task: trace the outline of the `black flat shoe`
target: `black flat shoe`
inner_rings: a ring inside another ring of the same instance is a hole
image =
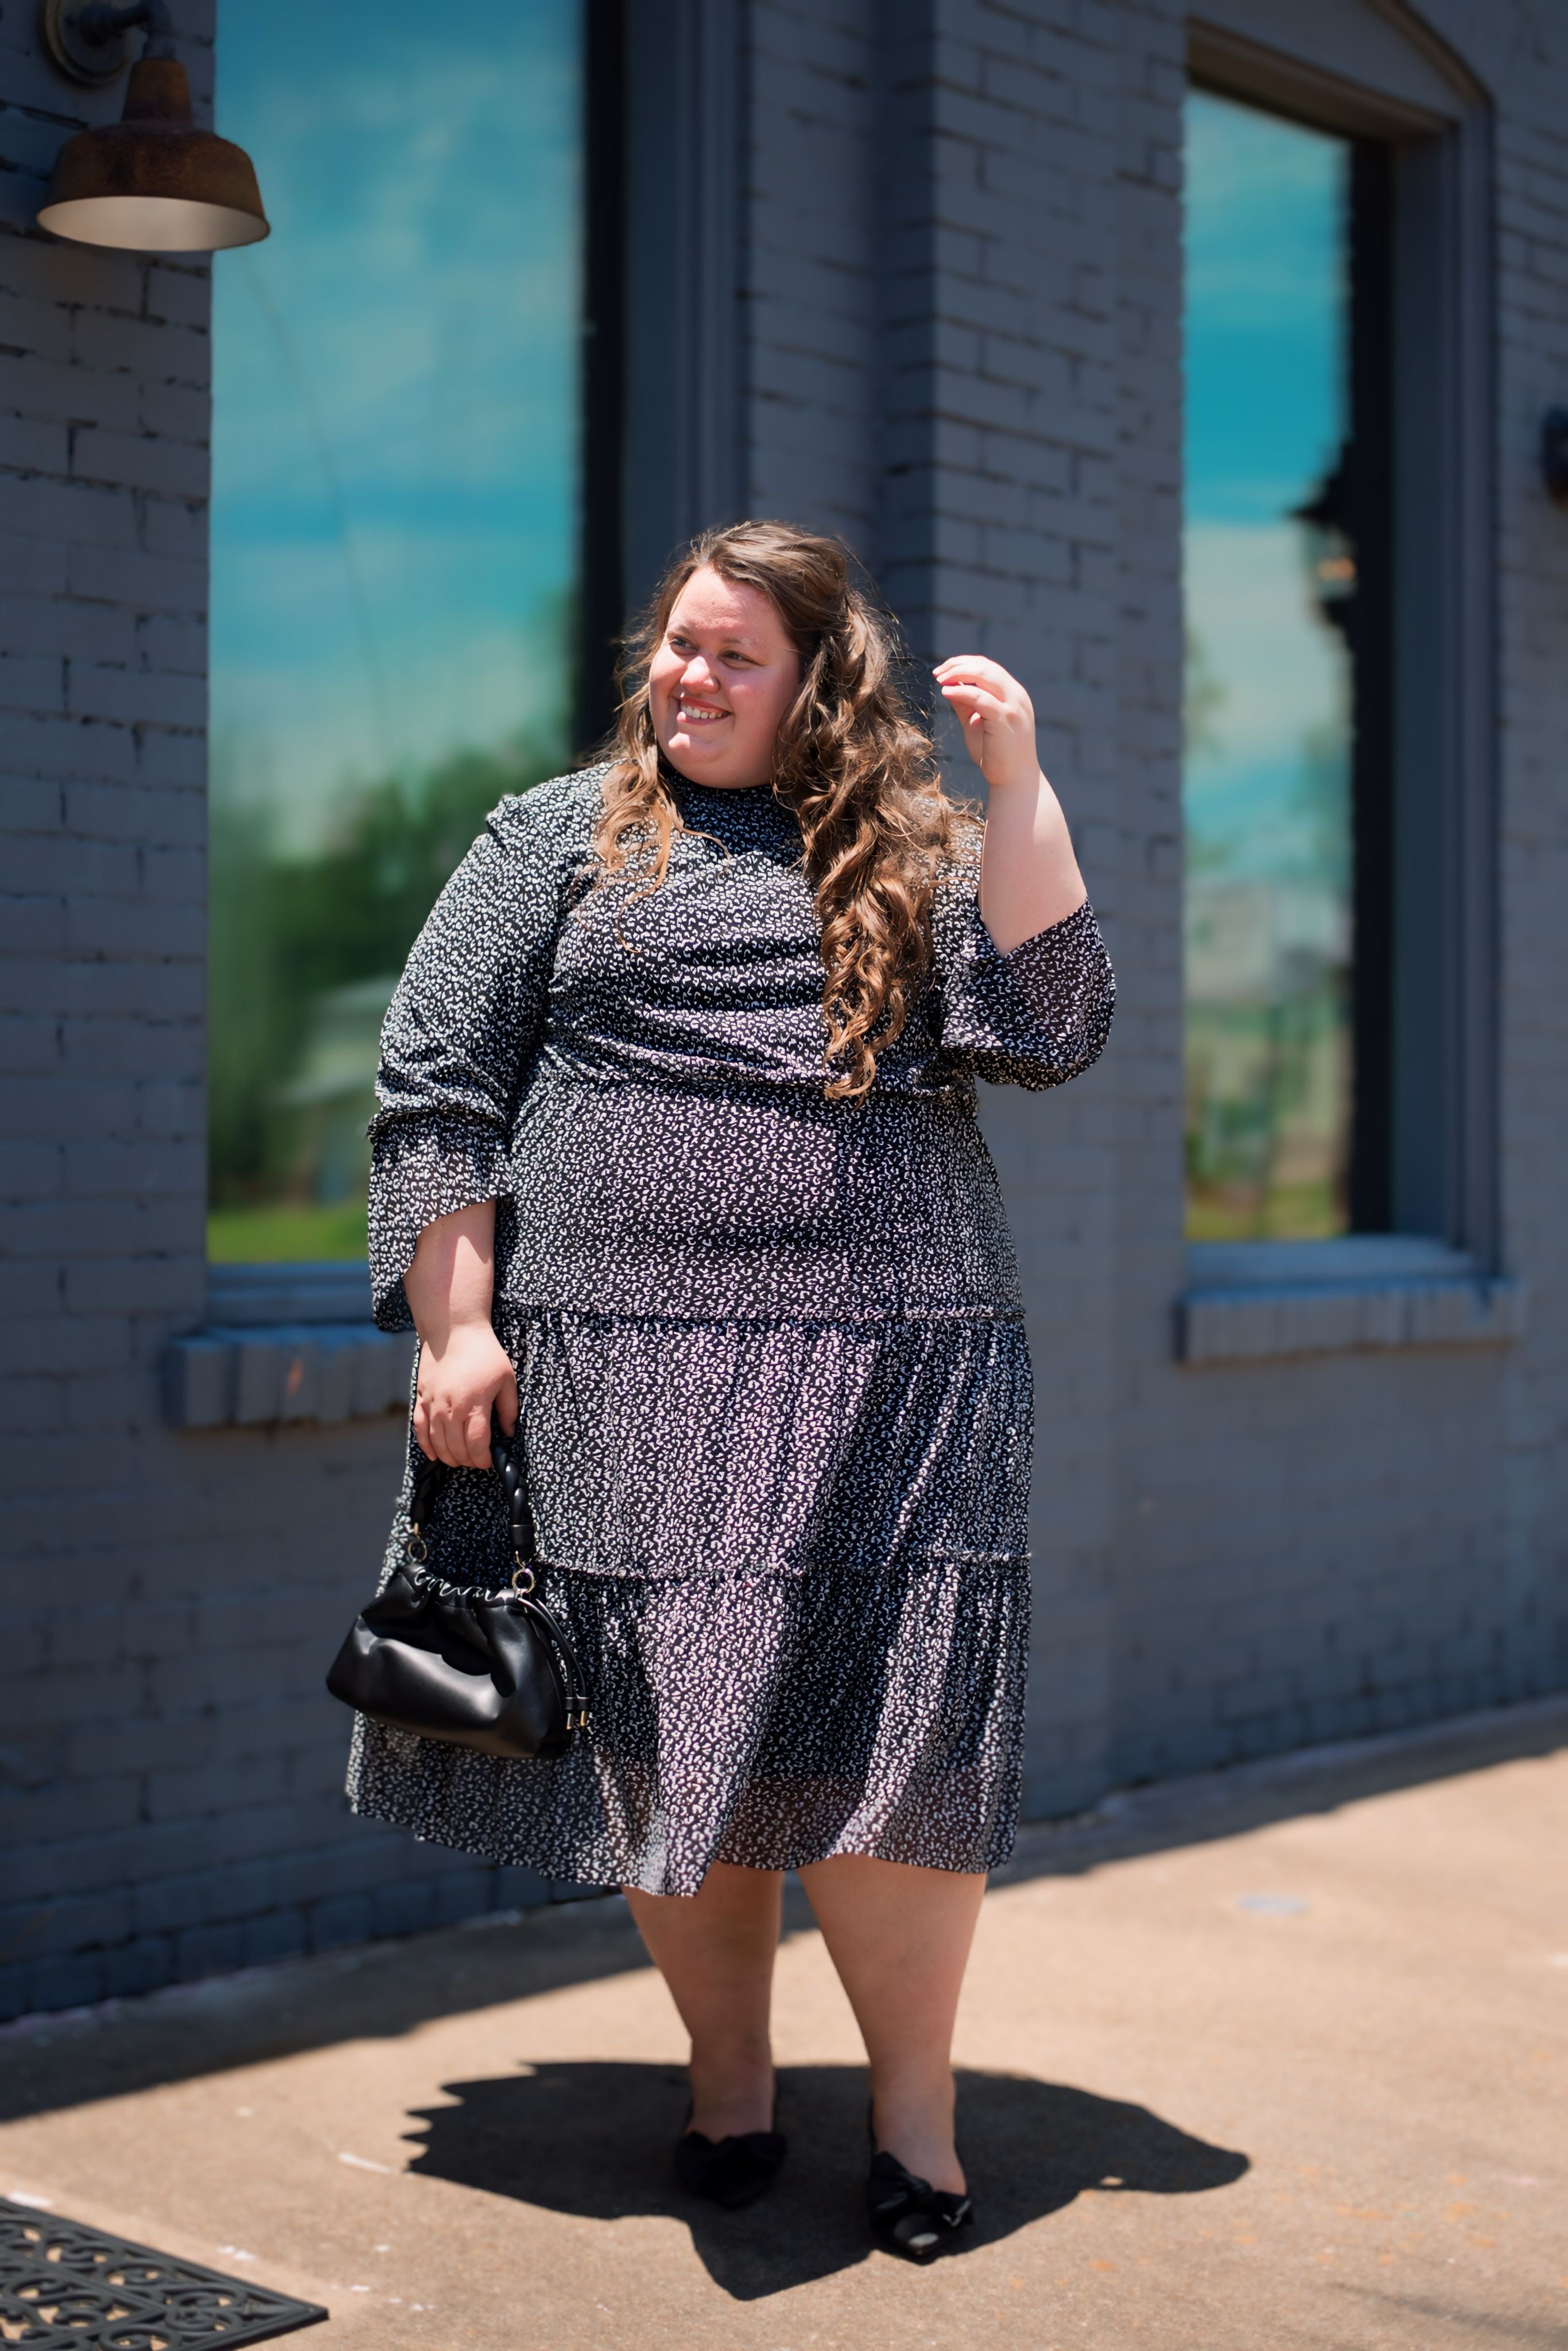
[[[967,2194],[934,2189],[926,2180],[910,2172],[892,2153],[875,2150],[874,2144],[865,2191],[873,2238],[886,2250],[916,2263],[925,2263],[956,2247],[959,2236],[976,2224],[972,2200]]]
[[[787,2151],[787,2139],[775,2129],[727,2136],[717,2142],[688,2129],[678,2139],[674,2152],[674,2174],[683,2189],[728,2210],[737,2210],[758,2199],[773,2184]]]

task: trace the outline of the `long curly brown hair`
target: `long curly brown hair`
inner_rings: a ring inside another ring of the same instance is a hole
[[[801,662],[800,684],[776,736],[772,789],[801,826],[804,872],[813,889],[824,972],[826,1095],[857,1101],[873,1085],[878,1056],[899,1037],[931,968],[931,905],[943,862],[974,852],[979,831],[973,811],[945,795],[932,737],[915,717],[898,680],[899,647],[894,623],[858,582],[843,545],[782,522],[751,520],[702,533],[671,562],[651,602],[625,640],[618,675],[622,695],[595,845],[601,877],[640,871],[651,891],[665,880],[674,834],[684,828],[653,733],[648,671],[680,592],[696,571],[709,568],[732,583],[758,589],[770,600]]]

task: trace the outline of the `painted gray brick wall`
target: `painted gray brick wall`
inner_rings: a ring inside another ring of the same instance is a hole
[[[1564,399],[1568,377],[1568,26],[1560,9],[1508,11],[1500,22],[1453,0],[1453,34],[1472,33],[1485,75],[1500,94],[1497,147],[1497,235],[1500,306],[1497,469],[1500,500],[1500,653],[1503,792],[1501,839],[1502,952],[1500,983],[1503,1216],[1510,1256],[1531,1286],[1531,1335],[1514,1355],[1497,1417],[1505,1469],[1492,1573],[1513,1676],[1540,1672],[1539,1653],[1555,1637],[1558,1679],[1568,1668],[1563,1651],[1568,1599],[1568,1233],[1560,1177],[1568,1056],[1568,939],[1560,915],[1568,884],[1568,806],[1562,750],[1568,733],[1568,514],[1542,496],[1536,463],[1541,413]]]
[[[1540,413],[1564,384],[1568,26],[1550,11],[1433,5],[1425,14],[1492,92],[1499,123],[1499,422],[1504,836],[1503,1131],[1507,1266],[1529,1281],[1531,1319],[1519,1344],[1184,1369],[1172,1360],[1172,1311],[1185,1282],[1179,1183],[1181,1102],[1180,149],[1186,11],[1166,0],[945,0],[887,14],[798,3],[755,6],[750,504],[843,529],[872,564],[925,655],[977,646],[1015,667],[1036,699],[1044,761],[1063,793],[1120,973],[1119,1020],[1104,1062],[1062,1097],[989,1096],[985,1115],[1020,1244],[1039,1388],[1030,1803],[1059,1811],[1112,1785],[1544,1689],[1568,1677],[1563,1237],[1553,1172],[1564,1093],[1563,893],[1565,519],[1542,498],[1532,456]],[[843,435],[856,380],[882,429]],[[817,454],[833,438],[854,462],[824,467]]]
[[[205,627],[209,355],[207,270],[54,245],[29,231],[65,115],[111,118],[120,89],[78,99],[35,54],[30,9],[0,19],[0,1238],[5,1291],[0,1397],[0,2013],[61,2005],[543,1896],[542,1885],[350,1822],[340,1796],[348,1719],[320,1687],[323,1667],[374,1569],[397,1479],[402,1439],[392,1418],[337,1429],[181,1437],[162,1426],[157,1370],[167,1336],[202,1322],[204,1296]],[[200,99],[211,94],[211,46],[187,47]],[[183,33],[211,11],[183,7]]]
[[[1544,646],[1563,630],[1563,519],[1542,497],[1532,447],[1550,380],[1562,381],[1564,289],[1537,264],[1556,155],[1558,207],[1568,81],[1568,26],[1536,10],[1432,5],[1423,12],[1491,91],[1499,135],[1498,491],[1501,563],[1503,893],[1501,1155],[1507,1264],[1530,1284],[1531,1320],[1519,1344],[1183,1371],[1162,1343],[1180,1263],[1172,1225],[1179,1106],[1175,986],[1151,1009],[1150,1056],[1118,1181],[1124,1238],[1119,1267],[1112,1770],[1118,1780],[1188,1768],[1309,1740],[1343,1736],[1561,1685],[1568,1667],[1563,1449],[1553,1443],[1563,1404],[1563,1237],[1545,1203],[1552,1156],[1544,1101],[1563,1096],[1561,932],[1550,909],[1561,887],[1562,783],[1543,755],[1563,693]],[[1174,787],[1178,681],[1174,596],[1166,594],[1164,666],[1148,634],[1124,672],[1124,836],[1150,916],[1141,980],[1175,957],[1178,921]],[[1179,227],[1174,184],[1154,172],[1134,241],[1155,288],[1174,284]],[[1139,588],[1160,569],[1163,541],[1140,486],[1131,484],[1123,554]],[[1169,149],[1179,82],[1162,72],[1167,130],[1159,131],[1159,88],[1147,86],[1129,120],[1128,172],[1143,141]],[[1124,464],[1141,463],[1162,437],[1174,465],[1176,422],[1166,389],[1136,423]],[[1512,225],[1524,204],[1535,207],[1530,233]],[[1155,323],[1168,352],[1176,323]]]
[[[1529,1331],[1514,1346],[1181,1368],[1171,1358],[1171,1309],[1185,1278],[1180,1227],[1179,126],[1184,18],[1165,0],[747,0],[742,386],[747,506],[843,530],[876,571],[922,656],[978,644],[1028,683],[1121,975],[1117,1029],[1097,1071],[1060,1095],[990,1095],[985,1113],[1021,1247],[1040,1391],[1030,1808],[1066,1810],[1121,1782],[1420,1718],[1568,1680],[1568,1254],[1559,1169],[1568,1100],[1567,519],[1542,496],[1532,463],[1540,411],[1568,388],[1568,30],[1556,10],[1435,0],[1427,12],[1492,90],[1498,112],[1498,398],[1503,821],[1502,1147],[1508,1265],[1531,1286]],[[208,434],[206,272],[54,246],[27,230],[72,96],[35,57],[27,11],[0,19],[0,709],[2,713],[0,1239],[6,1284],[0,1663],[0,2011],[60,2004],[528,1898],[545,1888],[347,1820],[340,1792],[345,1728],[319,1674],[378,1552],[399,1463],[398,1423],[180,1434],[162,1425],[156,1369],[168,1337],[203,1320],[204,525]]]
[[[1073,814],[1092,887],[1115,944],[1118,928],[1118,266],[1122,59],[1113,10],[990,7],[958,0],[899,12],[819,4],[754,7],[749,506],[843,531],[874,570],[922,660],[977,647],[1014,667],[1035,696],[1046,758]],[[1038,1384],[1037,1638],[1031,1700],[1030,1803],[1056,1810],[1086,1800],[1106,1785],[1115,1141],[1119,1113],[1113,1072],[1105,1067],[1049,1101],[988,1101],[986,1123],[1007,1186],[1029,1293]],[[853,462],[823,468],[817,455],[831,441]],[[1137,1021],[1124,1008],[1119,1044]]]

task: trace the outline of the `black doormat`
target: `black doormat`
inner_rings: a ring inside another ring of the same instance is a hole
[[[230,2346],[252,2345],[328,2318],[328,2311],[76,2222],[0,2198],[0,2342],[12,2351],[230,2351]]]

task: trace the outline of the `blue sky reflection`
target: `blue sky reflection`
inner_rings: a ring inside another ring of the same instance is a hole
[[[579,312],[578,9],[559,0],[451,0],[437,13],[417,0],[327,9],[298,0],[224,0],[218,122],[254,156],[275,233],[265,246],[222,258],[214,272],[214,456],[212,657],[214,789],[274,809],[284,836],[308,841],[349,780],[426,766],[451,749],[562,722],[566,695],[559,630],[577,561]]]

